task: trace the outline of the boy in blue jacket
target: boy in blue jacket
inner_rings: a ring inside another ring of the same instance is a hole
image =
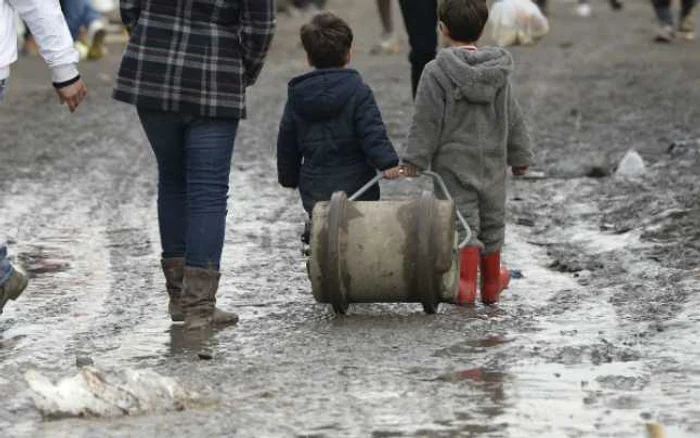
[[[356,70],[345,68],[350,61],[353,33],[346,22],[330,12],[322,12],[301,28],[301,40],[310,65],[316,69],[289,81],[288,98],[278,133],[277,154],[278,179],[281,186],[299,189],[304,209],[310,215],[316,201],[329,200],[334,191],[344,191],[349,195],[358,190],[376,175],[377,170],[384,171],[384,176],[391,179],[399,176],[399,159],[387,135],[385,126],[372,92]],[[381,194],[378,183],[357,200],[378,200]]]

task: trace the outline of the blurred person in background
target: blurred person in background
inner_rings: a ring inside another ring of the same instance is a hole
[[[397,38],[395,32],[392,11],[392,4],[393,0],[377,0],[377,7],[380,18],[382,29],[382,33],[380,37],[380,41],[371,49],[370,54],[378,55],[381,54],[397,54],[400,50],[400,46]]]
[[[676,32],[675,22],[671,6],[671,0],[652,0],[659,26],[655,39],[657,42],[670,43],[677,37],[682,40],[691,41],[695,39],[693,11],[697,3],[697,0],[681,0],[681,6],[679,16],[678,32]]]
[[[399,0],[403,18],[409,39],[410,49],[409,59],[411,64],[411,77],[412,91],[414,98],[416,93],[418,83],[423,70],[426,64],[435,58],[438,42],[438,38],[437,27],[438,23],[437,14],[437,8],[438,0]]]
[[[0,0],[0,104],[3,100],[10,76],[10,65],[17,59],[18,45],[15,17],[16,12],[32,31],[40,52],[51,72],[51,79],[59,97],[60,103],[67,104],[72,113],[87,95],[87,88],[83,83],[77,70],[78,54],[74,48],[68,29],[57,0]],[[16,300],[28,285],[27,275],[17,266],[13,265],[8,257],[6,244],[0,244],[0,314],[8,300]]]
[[[576,8],[576,12],[579,16],[584,17],[589,17],[592,13],[591,5],[589,0],[578,0]],[[548,4],[549,0],[535,0],[535,2],[543,13],[548,16]],[[609,4],[613,10],[619,10],[623,8],[623,3],[619,0],[609,0]]]
[[[61,6],[77,49],[81,55],[81,59],[98,60],[105,54],[104,41],[106,34],[106,26],[105,21],[102,16],[93,6],[90,0],[61,0]]]
[[[77,51],[81,59],[97,60],[105,55],[104,41],[106,34],[106,24],[100,12],[95,8],[90,0],[60,0],[60,5],[67,23]],[[30,29],[26,29],[23,35],[24,42],[21,53],[35,55],[38,53],[38,48]],[[108,7],[104,0],[100,0],[99,5],[102,7]]]
[[[283,12],[292,15],[297,15],[302,12],[315,13],[321,10],[325,7],[327,0],[278,0],[276,6],[278,12]]]

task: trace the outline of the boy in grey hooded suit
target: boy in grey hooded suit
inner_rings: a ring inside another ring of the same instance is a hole
[[[421,170],[430,168],[441,175],[455,200],[456,206],[467,220],[473,232],[472,242],[460,254],[460,288],[457,304],[473,304],[475,300],[478,265],[481,265],[481,300],[486,304],[496,303],[502,290],[507,286],[509,278],[508,271],[500,266],[500,254],[505,232],[505,208],[507,167],[511,166],[514,174],[523,174],[531,164],[532,156],[530,141],[520,109],[513,93],[509,78],[513,70],[513,59],[505,49],[494,47],[477,48],[474,44],[479,39],[488,18],[488,10],[485,0],[442,0],[438,8],[440,29],[449,47],[440,51],[436,59],[427,65],[421,77],[416,96],[413,120],[403,160],[405,164],[404,171],[407,176],[416,175]]]

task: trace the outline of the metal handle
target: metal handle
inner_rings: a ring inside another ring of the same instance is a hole
[[[467,222],[455,204],[455,212],[460,224],[466,233],[466,237],[462,240],[458,246],[459,249],[466,247],[472,238],[472,232]],[[421,174],[432,178],[438,185],[447,199],[454,202],[454,200],[440,175],[432,171],[422,171]],[[365,193],[378,182],[383,179],[383,173],[379,173],[362,187],[348,198],[349,201],[354,201]]]

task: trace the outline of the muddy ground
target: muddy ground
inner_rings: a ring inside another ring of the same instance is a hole
[[[314,303],[297,242],[303,215],[297,196],[276,186],[274,143],[288,79],[306,68],[295,36],[303,17],[281,18],[275,46],[259,84],[249,95],[250,118],[242,126],[235,150],[220,303],[241,312],[240,326],[217,333],[208,344],[214,360],[202,362],[167,319],[155,211],[155,164],[133,109],[109,99],[121,48],[115,44],[107,60],[82,66],[91,96],[74,117],[57,105],[40,60],[25,57],[15,67],[8,99],[0,110],[0,239],[10,239],[12,252],[32,272],[32,282],[20,301],[8,305],[0,320],[0,427],[2,437],[335,436],[642,437],[645,422],[661,422],[671,437],[700,436],[700,325],[700,152],[691,142],[700,138],[700,48],[698,43],[663,45],[651,44],[652,12],[646,2],[631,2],[617,14],[600,1],[589,20],[573,16],[573,2],[552,5],[552,33],[536,47],[513,49],[518,65],[515,82],[537,146],[537,169],[548,177],[511,182],[505,260],[526,277],[515,281],[497,309],[443,307],[437,316],[425,316],[418,305],[355,305],[347,317],[336,318],[328,307]],[[54,378],[75,374],[75,356],[90,356],[102,369],[148,368],[173,377],[208,400],[200,409],[111,420],[44,421],[34,408],[22,375],[34,367]],[[358,33],[354,64],[374,89],[394,141],[402,144],[412,111],[405,55],[368,57],[378,27],[372,2],[335,0],[330,5],[348,18]],[[639,151],[649,167],[641,178],[627,179],[607,175],[630,147]],[[404,182],[385,185],[386,197],[414,196],[421,184]]]

